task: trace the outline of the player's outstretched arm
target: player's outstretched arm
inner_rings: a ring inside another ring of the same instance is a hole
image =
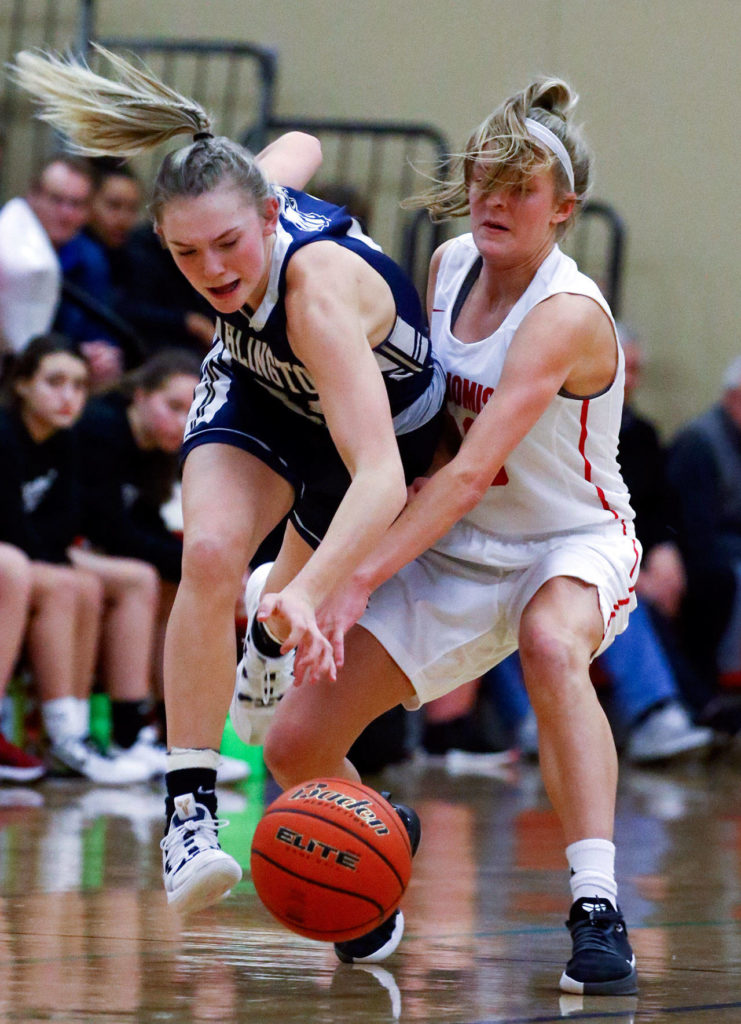
[[[372,350],[372,342],[386,336],[396,314],[393,299],[386,283],[356,256],[333,244],[318,242],[299,251],[289,265],[289,290],[286,301],[291,346],[310,372],[334,443],[352,479],[325,535],[307,563],[279,595],[265,595],[261,603],[260,618],[269,610],[269,626],[283,638],[288,633],[291,644],[317,641],[321,635],[313,614],[340,582],[348,578],[378,542],[405,503],[406,486],[384,381]],[[327,651],[321,643],[315,649]]]

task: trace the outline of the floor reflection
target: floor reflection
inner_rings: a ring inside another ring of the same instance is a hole
[[[537,766],[508,766],[506,772],[469,772],[415,762],[389,770],[379,784],[415,805],[423,821],[423,838],[404,905],[408,933],[396,956],[382,965],[339,966],[331,949],[282,929],[259,903],[248,875],[222,904],[184,922],[167,910],[160,881],[161,793],[148,788],[117,791],[52,780],[34,788],[0,787],[0,1024],[22,1021],[89,1022],[171,1022],[374,1024],[397,1021],[454,1024],[572,1019],[640,1021],[741,1021],[741,800],[736,763],[689,763],[664,771],[627,770],[621,781],[617,814],[620,896],[639,963],[641,987],[638,999],[586,999],[559,994],[555,985],[570,948],[564,922],[568,899],[560,829],[543,792]],[[265,806],[278,790],[261,780],[220,794],[220,813],[232,823],[221,834],[224,846],[248,868],[251,836]]]

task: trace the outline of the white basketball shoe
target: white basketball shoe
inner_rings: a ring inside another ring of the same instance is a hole
[[[213,818],[207,807],[197,801],[194,794],[188,793],[174,799],[175,808],[167,833],[160,843],[163,854],[163,877],[168,904],[184,915],[203,909],[223,898],[242,877],[242,869],[235,859],[220,849],[216,830],[227,825],[227,821]]]
[[[294,650],[275,658],[268,658],[258,652],[252,639],[252,627],[266,581],[273,563],[265,563],[254,570],[249,576],[245,591],[245,608],[247,620],[243,654],[237,668],[235,688],[230,708],[230,717],[236,733],[245,744],[261,745],[271,721],[277,704],[293,683]]]

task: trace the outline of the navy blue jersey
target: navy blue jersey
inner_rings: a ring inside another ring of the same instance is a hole
[[[310,373],[292,350],[287,336],[285,307],[286,271],[291,256],[300,248],[315,241],[330,239],[356,253],[381,275],[390,287],[396,307],[396,320],[386,339],[373,350],[385,382],[397,434],[425,423],[436,410],[424,397],[435,376],[435,365],[419,297],[414,286],[402,270],[366,235],[346,210],[296,190],[274,186],[280,207],[267,292],[255,312],[248,308],[216,317],[216,343],[210,357],[227,366],[238,376],[241,367],[261,386],[297,413],[319,423],[325,423],[316,389]]]
[[[287,336],[285,306],[286,270],[290,257],[303,245],[330,238],[361,256],[389,284],[396,307],[396,319],[387,337],[374,351],[386,388],[407,483],[427,471],[435,451],[445,390],[445,375],[433,356],[419,299],[413,284],[344,210],[298,191],[275,187],[280,209],[266,294],[256,311],[248,308],[216,318],[216,340],[204,363],[186,428],[183,457],[198,445],[216,443],[237,446],[264,463],[290,483],[295,495],[289,518],[301,537],[314,549],[323,537],[350,483],[350,475],[332,441],[311,374],[292,350]]]

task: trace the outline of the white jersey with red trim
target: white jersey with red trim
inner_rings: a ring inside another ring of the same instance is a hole
[[[633,513],[616,458],[624,388],[624,357],[616,338],[619,365],[613,382],[603,392],[585,399],[561,391],[506,460],[505,464],[480,502],[434,547],[455,557],[479,563],[507,566],[512,540],[538,540],[613,523],[633,537]],[[437,354],[447,372],[447,406],[463,437],[497,386],[511,341],[527,313],[538,303],[557,293],[581,294],[595,300],[614,324],[609,306],[594,282],[578,270],[576,263],[555,245],[500,327],[490,336],[473,344],[456,340],[450,325],[480,269],[480,257],[470,234],[457,238],[443,254],[436,282],[431,331]]]

